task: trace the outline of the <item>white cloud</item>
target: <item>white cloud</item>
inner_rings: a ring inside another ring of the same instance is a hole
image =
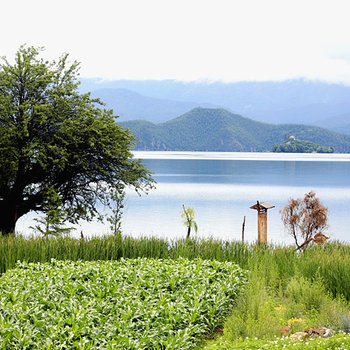
[[[350,83],[349,55],[350,49],[350,22],[347,17],[348,2],[339,0],[328,1],[268,0],[147,0],[102,0],[98,2],[89,0],[48,0],[7,0],[2,7],[3,16],[0,27],[2,33],[1,55],[11,56],[22,43],[38,46],[46,46],[48,56],[55,57],[63,52],[69,52],[72,58],[82,62],[82,75],[117,79],[121,78],[142,79],[162,79],[169,78],[185,80],[205,79],[240,80],[275,80],[302,77]]]

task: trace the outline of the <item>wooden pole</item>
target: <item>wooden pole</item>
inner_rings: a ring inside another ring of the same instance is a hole
[[[267,243],[267,211],[259,211],[258,214],[258,241],[262,243]]]
[[[245,228],[246,215],[245,217],[244,215],[244,219],[242,225],[242,243],[244,243]]]
[[[250,207],[252,209],[257,210],[258,216],[258,223],[257,221],[258,227],[258,242],[263,243],[267,243],[267,210],[275,207],[271,203],[265,202],[261,203],[257,200],[256,204]]]

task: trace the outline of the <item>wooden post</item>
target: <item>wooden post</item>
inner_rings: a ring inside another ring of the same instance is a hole
[[[258,242],[265,243],[267,243],[267,210],[275,207],[271,204],[266,202],[262,203],[258,202],[254,205],[249,208],[257,210],[258,214]]]
[[[267,210],[262,210],[258,212],[258,241],[262,243],[267,243]]]

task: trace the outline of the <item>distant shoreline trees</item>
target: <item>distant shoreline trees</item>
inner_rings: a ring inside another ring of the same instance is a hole
[[[273,152],[288,153],[334,153],[334,149],[331,147],[318,144],[307,141],[298,140],[293,136],[289,136],[285,142],[281,144],[276,144],[273,148]]]

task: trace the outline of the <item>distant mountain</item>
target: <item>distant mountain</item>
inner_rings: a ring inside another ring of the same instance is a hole
[[[136,149],[141,150],[167,150],[190,151],[272,151],[275,144],[283,143],[287,135],[292,135],[298,139],[334,148],[334,152],[345,153],[350,153],[350,137],[314,126],[298,125],[275,125],[258,122],[232,113],[222,109],[196,108],[179,117],[158,125],[145,121],[132,121],[119,123],[133,132],[137,140]]]
[[[185,102],[167,99],[148,97],[132,91],[130,90],[118,88],[103,88],[103,89],[92,90],[92,96],[100,98],[106,104],[108,108],[113,109],[115,114],[119,116],[121,121],[140,119],[149,120],[156,123],[166,121],[184,113],[198,106],[207,107],[216,107],[207,103],[193,102]]]
[[[341,133],[345,134],[350,135],[350,113],[342,115],[339,115],[317,121],[313,124],[322,126],[325,128]]]
[[[277,82],[238,82],[234,83],[214,82],[184,82],[169,80],[149,80],[139,81],[127,80],[105,81],[97,79],[82,79],[81,90],[95,91],[102,88],[127,89],[147,97],[164,100],[175,100],[180,102],[193,103],[200,102],[222,107],[235,113],[261,121],[280,124],[284,123],[319,124],[319,121],[339,115],[350,114],[350,87],[345,85],[303,80],[292,80]],[[122,100],[115,102],[115,112],[119,114]],[[151,113],[147,116],[138,114],[138,118],[153,120]],[[131,114],[126,109],[132,106],[126,102],[124,114]],[[159,115],[167,115],[165,110]],[[158,101],[153,101],[154,107]]]
[[[299,106],[287,109],[282,110],[274,111],[272,115],[268,118],[270,122],[275,123],[280,123],[283,121],[295,123],[305,124],[307,123],[323,127],[327,127],[321,123],[322,121],[327,119],[332,120],[335,114],[335,113],[343,115],[343,114],[350,113],[350,105],[347,101],[343,103],[336,104],[326,103],[321,103]],[[257,118],[261,119],[266,119],[264,114],[257,113]]]

